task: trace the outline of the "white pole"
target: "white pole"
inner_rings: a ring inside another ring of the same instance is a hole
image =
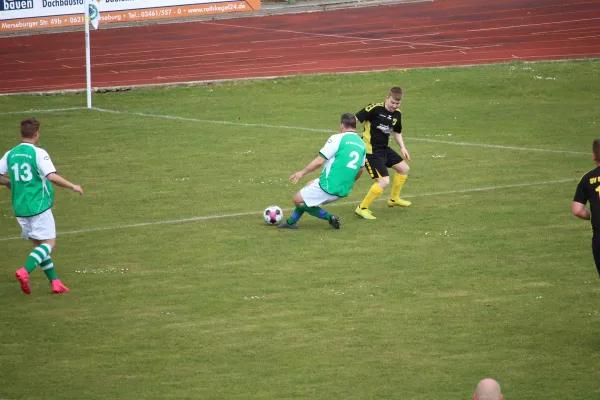
[[[90,23],[89,6],[87,1],[84,1],[85,13],[85,35],[86,57],[86,77],[87,99],[87,108],[92,108],[91,75],[91,60],[90,39],[89,37],[90,33],[90,29],[89,25]]]

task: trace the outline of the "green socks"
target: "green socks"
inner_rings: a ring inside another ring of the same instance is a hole
[[[29,274],[46,259],[51,253],[52,249],[49,245],[44,243],[34,249],[30,254],[24,266],[24,267]]]
[[[291,215],[287,220],[287,223],[291,225],[296,223],[300,219],[304,212],[308,212],[312,216],[329,221],[331,216],[327,211],[319,207],[309,207],[304,203],[301,208],[296,206]]]
[[[41,265],[42,269],[46,275],[49,281],[51,282],[58,279],[58,277],[54,268],[54,265],[52,259],[48,256],[47,256],[40,265]]]
[[[301,217],[305,211],[303,208],[300,208],[296,206],[293,211],[290,217],[288,218],[287,223],[291,225],[295,224]]]
[[[309,207],[305,204],[303,204],[303,210],[307,212],[311,215],[315,217],[329,221],[331,216],[332,215],[325,210],[319,207]]]

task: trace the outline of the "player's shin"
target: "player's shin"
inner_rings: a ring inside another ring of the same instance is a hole
[[[394,178],[391,190],[391,199],[395,199],[400,198],[400,194],[405,183],[407,178],[407,175],[403,175],[396,173],[394,177]]]
[[[30,273],[38,266],[42,263],[44,259],[50,255],[52,249],[49,244],[44,243],[34,249],[30,254],[24,266],[25,270]]]
[[[291,225],[295,224],[301,217],[305,211],[304,209],[297,206],[296,206],[293,211],[290,217],[287,219],[287,223]],[[302,205],[305,206],[305,205],[306,204]]]
[[[329,213],[325,210],[319,207],[308,207],[305,203],[302,208],[311,215],[315,217],[329,221],[330,219],[331,214]]]
[[[362,209],[368,209],[374,200],[382,194],[384,190],[376,183],[374,183],[371,187],[368,193],[363,200],[360,205],[361,210]]]
[[[40,265],[42,269],[46,275],[49,281],[51,282],[58,279],[54,266],[53,262],[50,256],[47,256],[42,262]]]

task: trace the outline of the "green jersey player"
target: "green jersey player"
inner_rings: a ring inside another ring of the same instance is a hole
[[[55,245],[56,233],[55,222],[51,210],[54,200],[52,184],[71,189],[81,195],[83,194],[82,187],[73,184],[57,174],[51,159],[46,151],[35,146],[39,139],[39,131],[40,123],[34,117],[21,121],[21,144],[4,154],[0,161],[0,183],[12,190],[12,205],[14,213],[22,229],[22,237],[30,239],[35,246],[24,266],[16,271],[15,275],[20,282],[22,291],[27,294],[31,293],[29,282],[29,274],[40,265],[50,282],[53,293],[64,293],[70,291],[58,278],[50,255]],[[10,178],[3,177],[8,173]]]
[[[331,214],[319,206],[335,201],[348,195],[351,191],[355,182],[363,172],[365,163],[366,147],[363,141],[356,133],[356,117],[349,112],[341,116],[340,133],[332,135],[320,151],[318,156],[302,170],[294,173],[288,178],[295,184],[304,176],[323,166],[320,177],[310,182],[291,198],[296,207],[289,219],[278,226],[279,228],[296,229],[298,221],[304,212],[321,219],[327,220],[333,228],[339,229],[341,224],[338,216]]]

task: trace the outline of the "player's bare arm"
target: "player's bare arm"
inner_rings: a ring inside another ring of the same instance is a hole
[[[83,195],[83,191],[81,187],[70,182],[56,173],[52,173],[47,176],[47,179],[51,181],[53,183],[59,186],[70,189],[80,194],[81,195]]]
[[[572,212],[575,216],[580,218],[584,220],[590,220],[591,215],[589,211],[585,208],[585,204],[576,201],[572,201]]]
[[[312,161],[302,170],[294,173],[289,178],[294,184],[298,182],[302,177],[314,171],[320,167],[324,164],[326,160],[323,157],[319,156]]]
[[[6,178],[5,177],[0,175],[0,185],[6,186],[6,187],[10,189],[11,187],[10,180]]]
[[[363,173],[365,168],[363,167],[361,167],[358,172],[355,178],[355,182],[360,178]]]
[[[394,132],[393,136],[395,140],[400,147],[403,156],[407,161],[411,161],[410,156],[404,144],[402,134],[400,133]]]

